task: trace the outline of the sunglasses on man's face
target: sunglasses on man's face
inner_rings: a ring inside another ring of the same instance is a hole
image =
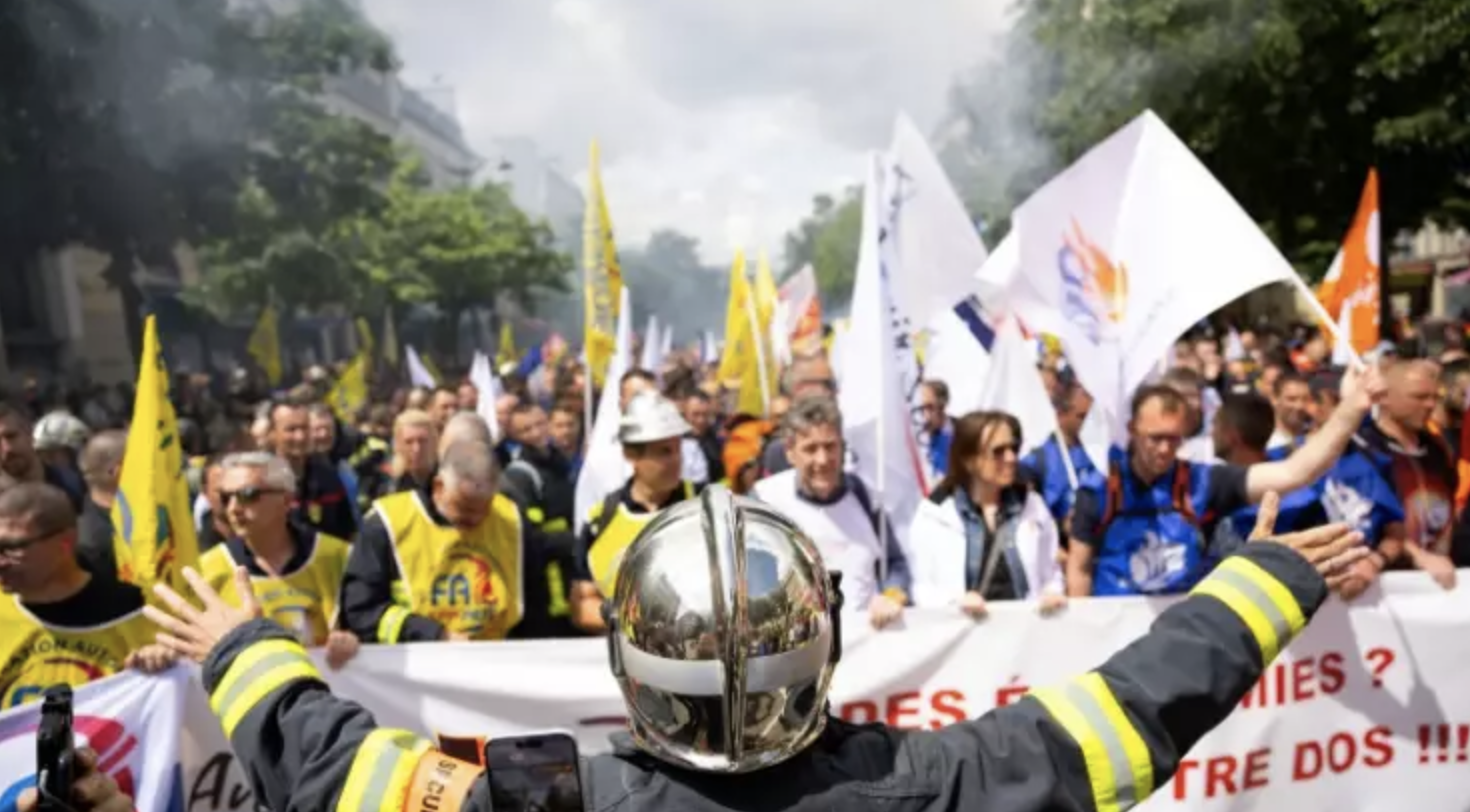
[[[227,505],[238,499],[243,506],[256,503],[263,495],[284,493],[280,489],[268,488],[247,487],[231,491],[221,491],[222,502]]]

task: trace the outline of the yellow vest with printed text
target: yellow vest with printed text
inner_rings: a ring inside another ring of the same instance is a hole
[[[264,615],[292,632],[305,647],[323,646],[335,623],[349,548],[344,540],[322,533],[315,533],[310,555],[304,564],[279,578],[252,574],[252,589]],[[234,569],[242,563],[235,561],[228,544],[220,544],[209,550],[200,558],[200,571],[204,578],[228,603],[239,606],[240,598],[234,582]]]
[[[157,627],[138,610],[108,623],[89,627],[60,627],[47,625],[22,606],[17,595],[0,595],[0,709],[7,709],[39,700],[47,687],[64,683],[75,688],[119,672],[130,653],[155,642]]]
[[[440,525],[432,518],[419,491],[408,491],[381,498],[374,506],[389,532],[400,577],[393,585],[393,604],[440,623],[448,632],[466,635],[474,640],[501,640],[520,620],[523,613],[523,537],[519,509],[508,496],[495,495],[487,519],[470,531]]]
[[[618,571],[628,548],[643,529],[658,515],[659,511],[636,513],[628,510],[622,499],[621,489],[593,507],[589,514],[588,523],[593,532],[593,540],[588,549],[588,568],[602,596],[611,599],[614,595]],[[685,480],[681,485],[686,500],[694,496],[693,484]]]

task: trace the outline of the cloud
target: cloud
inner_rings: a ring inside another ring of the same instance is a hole
[[[493,166],[500,138],[528,137],[569,176],[581,184],[588,141],[598,138],[613,219],[623,242],[640,242],[658,228],[674,228],[699,238],[706,260],[722,265],[737,245],[780,253],[783,235],[809,211],[811,196],[840,188],[859,175],[863,151],[886,146],[894,113],[904,108],[926,129],[937,124],[952,77],[981,61],[1006,22],[1002,0],[937,0],[899,4],[886,0],[746,0],[731,3],[583,0],[526,3],[467,0],[364,0],[366,12],[395,41],[409,83],[451,85],[468,142]]]

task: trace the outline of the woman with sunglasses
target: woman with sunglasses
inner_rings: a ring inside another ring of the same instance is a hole
[[[913,600],[917,607],[957,607],[976,619],[985,615],[989,602],[1001,600],[1036,600],[1045,613],[1065,605],[1057,528],[1042,496],[1018,475],[1022,436],[1020,422],[1007,412],[983,411],[968,414],[955,421],[946,476],[917,510],[909,536],[912,549]]]

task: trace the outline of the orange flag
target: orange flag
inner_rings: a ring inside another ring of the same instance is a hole
[[[1355,218],[1327,274],[1316,291],[1318,299],[1337,323],[1346,327],[1352,347],[1360,354],[1370,351],[1379,341],[1381,319],[1379,293],[1380,220],[1377,170],[1370,170]]]

